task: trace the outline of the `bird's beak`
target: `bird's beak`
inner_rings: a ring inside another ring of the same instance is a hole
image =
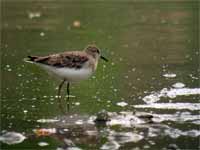
[[[102,56],[100,56],[100,58],[107,62],[108,62],[108,59]]]

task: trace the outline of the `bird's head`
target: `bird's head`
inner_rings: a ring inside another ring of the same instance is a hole
[[[87,54],[91,55],[96,59],[100,58],[104,60],[104,61],[108,61],[108,59],[107,59],[101,55],[100,49],[95,45],[90,45],[88,46],[87,46],[85,50]]]

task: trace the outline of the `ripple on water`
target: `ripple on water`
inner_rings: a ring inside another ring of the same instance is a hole
[[[106,123],[107,127],[106,130],[100,130],[101,134],[105,135],[106,141],[101,147],[100,149],[105,150],[111,150],[109,149],[115,150],[119,149],[123,146],[128,143],[137,143],[152,137],[170,137],[171,139],[175,139],[181,137],[181,136],[186,137],[192,137],[192,138],[200,136],[200,131],[193,129],[182,130],[178,128],[171,127],[170,124],[163,123],[167,121],[182,122],[187,122],[191,123],[199,119],[199,115],[194,115],[190,112],[180,112],[173,114],[157,114],[142,112],[128,112],[124,111],[119,113],[113,112],[108,112],[110,119]],[[64,133],[69,133],[73,130],[75,126],[81,129],[83,129],[79,135],[78,131],[76,137],[81,139],[84,130],[84,140],[86,140],[92,136],[98,136],[99,130],[95,127],[94,120],[96,118],[89,116],[81,116],[75,115],[70,117],[65,116],[61,119],[52,122],[50,121],[52,128],[44,128],[38,129],[38,128],[34,130],[34,134],[38,137],[39,136],[51,136],[51,135],[55,136],[66,135],[65,143],[69,143],[68,145],[70,145],[72,149],[77,149],[75,142],[70,139],[70,136]],[[4,134],[4,135],[0,136],[0,141],[4,141],[4,143],[9,143],[10,140],[14,144],[22,142],[25,138],[23,135],[14,133],[15,137]],[[43,142],[45,141],[41,141],[37,144],[40,146],[48,146],[49,143]],[[156,143],[153,141],[149,142],[150,145],[146,144],[142,147],[145,149]],[[150,116],[153,122],[149,122],[145,119],[149,119]],[[70,120],[71,117],[71,124],[67,124]],[[24,139],[20,140],[19,136],[20,137],[24,137]],[[118,128],[114,128],[116,124]],[[46,119],[48,120],[55,120],[53,119]],[[120,125],[120,131],[118,129]],[[70,143],[74,142],[74,144],[70,144]],[[6,140],[1,140],[6,138]],[[46,124],[46,120],[44,121]],[[28,139],[28,133],[27,136]]]

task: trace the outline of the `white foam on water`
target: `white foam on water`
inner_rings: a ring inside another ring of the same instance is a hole
[[[191,122],[194,123],[192,124],[200,125],[200,120],[196,120]],[[200,118],[200,117],[199,116],[199,118]]]
[[[171,89],[163,88],[161,91],[152,93],[153,94],[148,95],[143,98],[143,101],[147,103],[148,104],[154,103],[160,100],[161,97],[176,98],[178,96],[183,96],[196,95],[200,95],[200,88],[179,88],[181,89],[173,88]]]
[[[184,113],[182,113],[178,114],[180,113],[176,113],[174,114],[153,114],[153,121],[156,122],[171,121],[182,123],[183,123],[187,122],[185,121],[193,123],[193,121],[198,121],[200,117],[199,115],[195,115]]]
[[[135,105],[132,107],[139,108],[147,108],[162,109],[170,109],[181,110],[186,109],[184,110],[189,110],[193,111],[196,110],[200,110],[200,103],[152,103],[152,104],[136,105]]]
[[[200,136],[200,131],[196,130],[180,131],[182,130],[170,128],[165,130],[164,129],[164,134],[170,136],[171,138],[175,138],[174,139],[179,137],[182,136],[196,137]]]
[[[181,136],[193,137],[197,137],[200,136],[200,131],[198,130],[194,130],[196,129],[182,131],[182,130],[176,128],[172,128],[168,126],[156,127],[157,126],[152,127],[154,126],[149,127],[148,125],[149,132],[148,135],[148,137],[152,137],[163,136],[163,135],[165,136],[169,136],[171,138],[175,139],[180,137]]]

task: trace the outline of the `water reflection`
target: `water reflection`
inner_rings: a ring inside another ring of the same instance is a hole
[[[1,141],[8,144],[15,144],[23,142],[25,138],[30,139],[42,137],[47,138],[52,138],[62,143],[57,148],[64,149],[71,147],[74,148],[81,144],[85,144],[90,143],[87,148],[94,148],[100,145],[101,149],[111,149],[116,150],[125,145],[131,143],[137,143],[151,139],[151,144],[158,142],[151,138],[156,137],[169,137],[173,139],[176,139],[182,136],[185,136],[195,138],[200,136],[200,132],[198,129],[186,130],[182,130],[177,127],[173,127],[172,124],[167,125],[166,122],[187,123],[193,124],[193,122],[199,119],[199,115],[193,115],[190,113],[186,112],[179,114],[180,113],[170,114],[151,114],[144,112],[123,112],[117,113],[111,112],[107,112],[109,119],[103,124],[94,120],[98,117],[96,116],[82,116],[77,114],[57,117],[52,119],[39,119],[38,122],[42,123],[44,127],[40,128],[35,128],[32,133],[26,133],[24,137],[21,133],[10,132],[6,132],[1,135],[0,138]],[[37,144],[42,147],[49,145],[49,142],[41,141]],[[123,131],[119,130],[123,129]],[[103,141],[100,139],[104,139]]]

